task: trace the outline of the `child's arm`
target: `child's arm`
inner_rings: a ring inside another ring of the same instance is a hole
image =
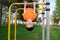
[[[26,11],[27,1],[25,1],[24,4],[24,14]]]

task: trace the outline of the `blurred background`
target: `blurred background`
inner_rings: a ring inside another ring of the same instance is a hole
[[[19,10],[17,14],[17,31],[16,29],[17,33],[16,36],[17,34],[17,40],[42,40],[42,13],[41,15],[42,11],[40,10],[36,10],[36,12],[38,15],[34,22],[35,23],[34,27],[35,26],[34,30],[30,32],[31,31],[27,31],[25,27],[25,22],[21,14],[22,14],[24,10]],[[50,4],[50,40],[59,40],[60,38],[60,0],[49,0]],[[7,37],[8,33],[8,9],[11,4],[17,2],[15,3],[19,2],[20,3],[25,1],[30,2],[34,1],[38,3],[38,2],[42,2],[43,0],[0,0],[0,39],[3,40],[7,40],[8,36]],[[14,22],[15,12],[17,8],[24,8],[24,5],[16,6],[17,5],[13,6],[11,12],[11,17],[10,15],[11,19],[11,22],[10,20],[11,24],[11,40],[15,39],[14,38],[14,26],[15,20]],[[44,19],[45,23],[44,21],[45,29],[45,40],[46,38],[46,18]],[[37,3],[36,8],[41,8],[41,5],[38,5]],[[45,18],[46,16],[46,12],[44,16]],[[46,0],[44,0],[44,2],[45,4]]]

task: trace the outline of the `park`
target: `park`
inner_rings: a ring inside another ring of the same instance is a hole
[[[43,0],[39,2],[38,1],[40,0],[33,0],[35,1],[31,0],[33,1],[29,0],[31,1],[25,0],[22,1],[22,0],[15,1],[17,0],[13,1],[15,0],[12,1],[12,0],[10,2],[8,1],[4,1],[6,2],[2,1],[1,2],[1,6],[0,10],[1,8],[0,17],[0,40],[59,40],[60,38],[60,31],[59,33],[60,29],[60,17],[59,19],[60,15],[59,17],[59,11],[58,7],[59,5],[55,7],[58,8],[53,11],[54,14],[51,14],[54,16],[50,17],[50,5],[51,5],[49,0]],[[7,9],[3,8],[2,2],[3,2],[3,4],[7,2],[8,3],[10,4],[7,4],[3,5],[7,7],[5,8]],[[58,3],[57,2],[59,1],[56,1],[56,6]],[[41,15],[41,16],[39,19],[38,16]],[[50,22],[51,20],[51,24]]]

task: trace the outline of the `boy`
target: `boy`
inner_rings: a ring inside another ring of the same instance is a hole
[[[33,21],[34,21],[37,15],[34,11],[35,10],[33,5],[28,5],[26,1],[25,4],[26,2],[26,11],[25,9],[26,13],[25,11],[22,15],[24,19],[25,21],[26,19],[26,28],[28,31],[32,31],[34,27],[33,25]],[[33,2],[33,4],[34,4],[34,3]]]

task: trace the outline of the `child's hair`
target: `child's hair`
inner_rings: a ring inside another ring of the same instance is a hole
[[[31,28],[25,28],[29,31],[31,31],[35,28],[33,27],[29,27]]]

